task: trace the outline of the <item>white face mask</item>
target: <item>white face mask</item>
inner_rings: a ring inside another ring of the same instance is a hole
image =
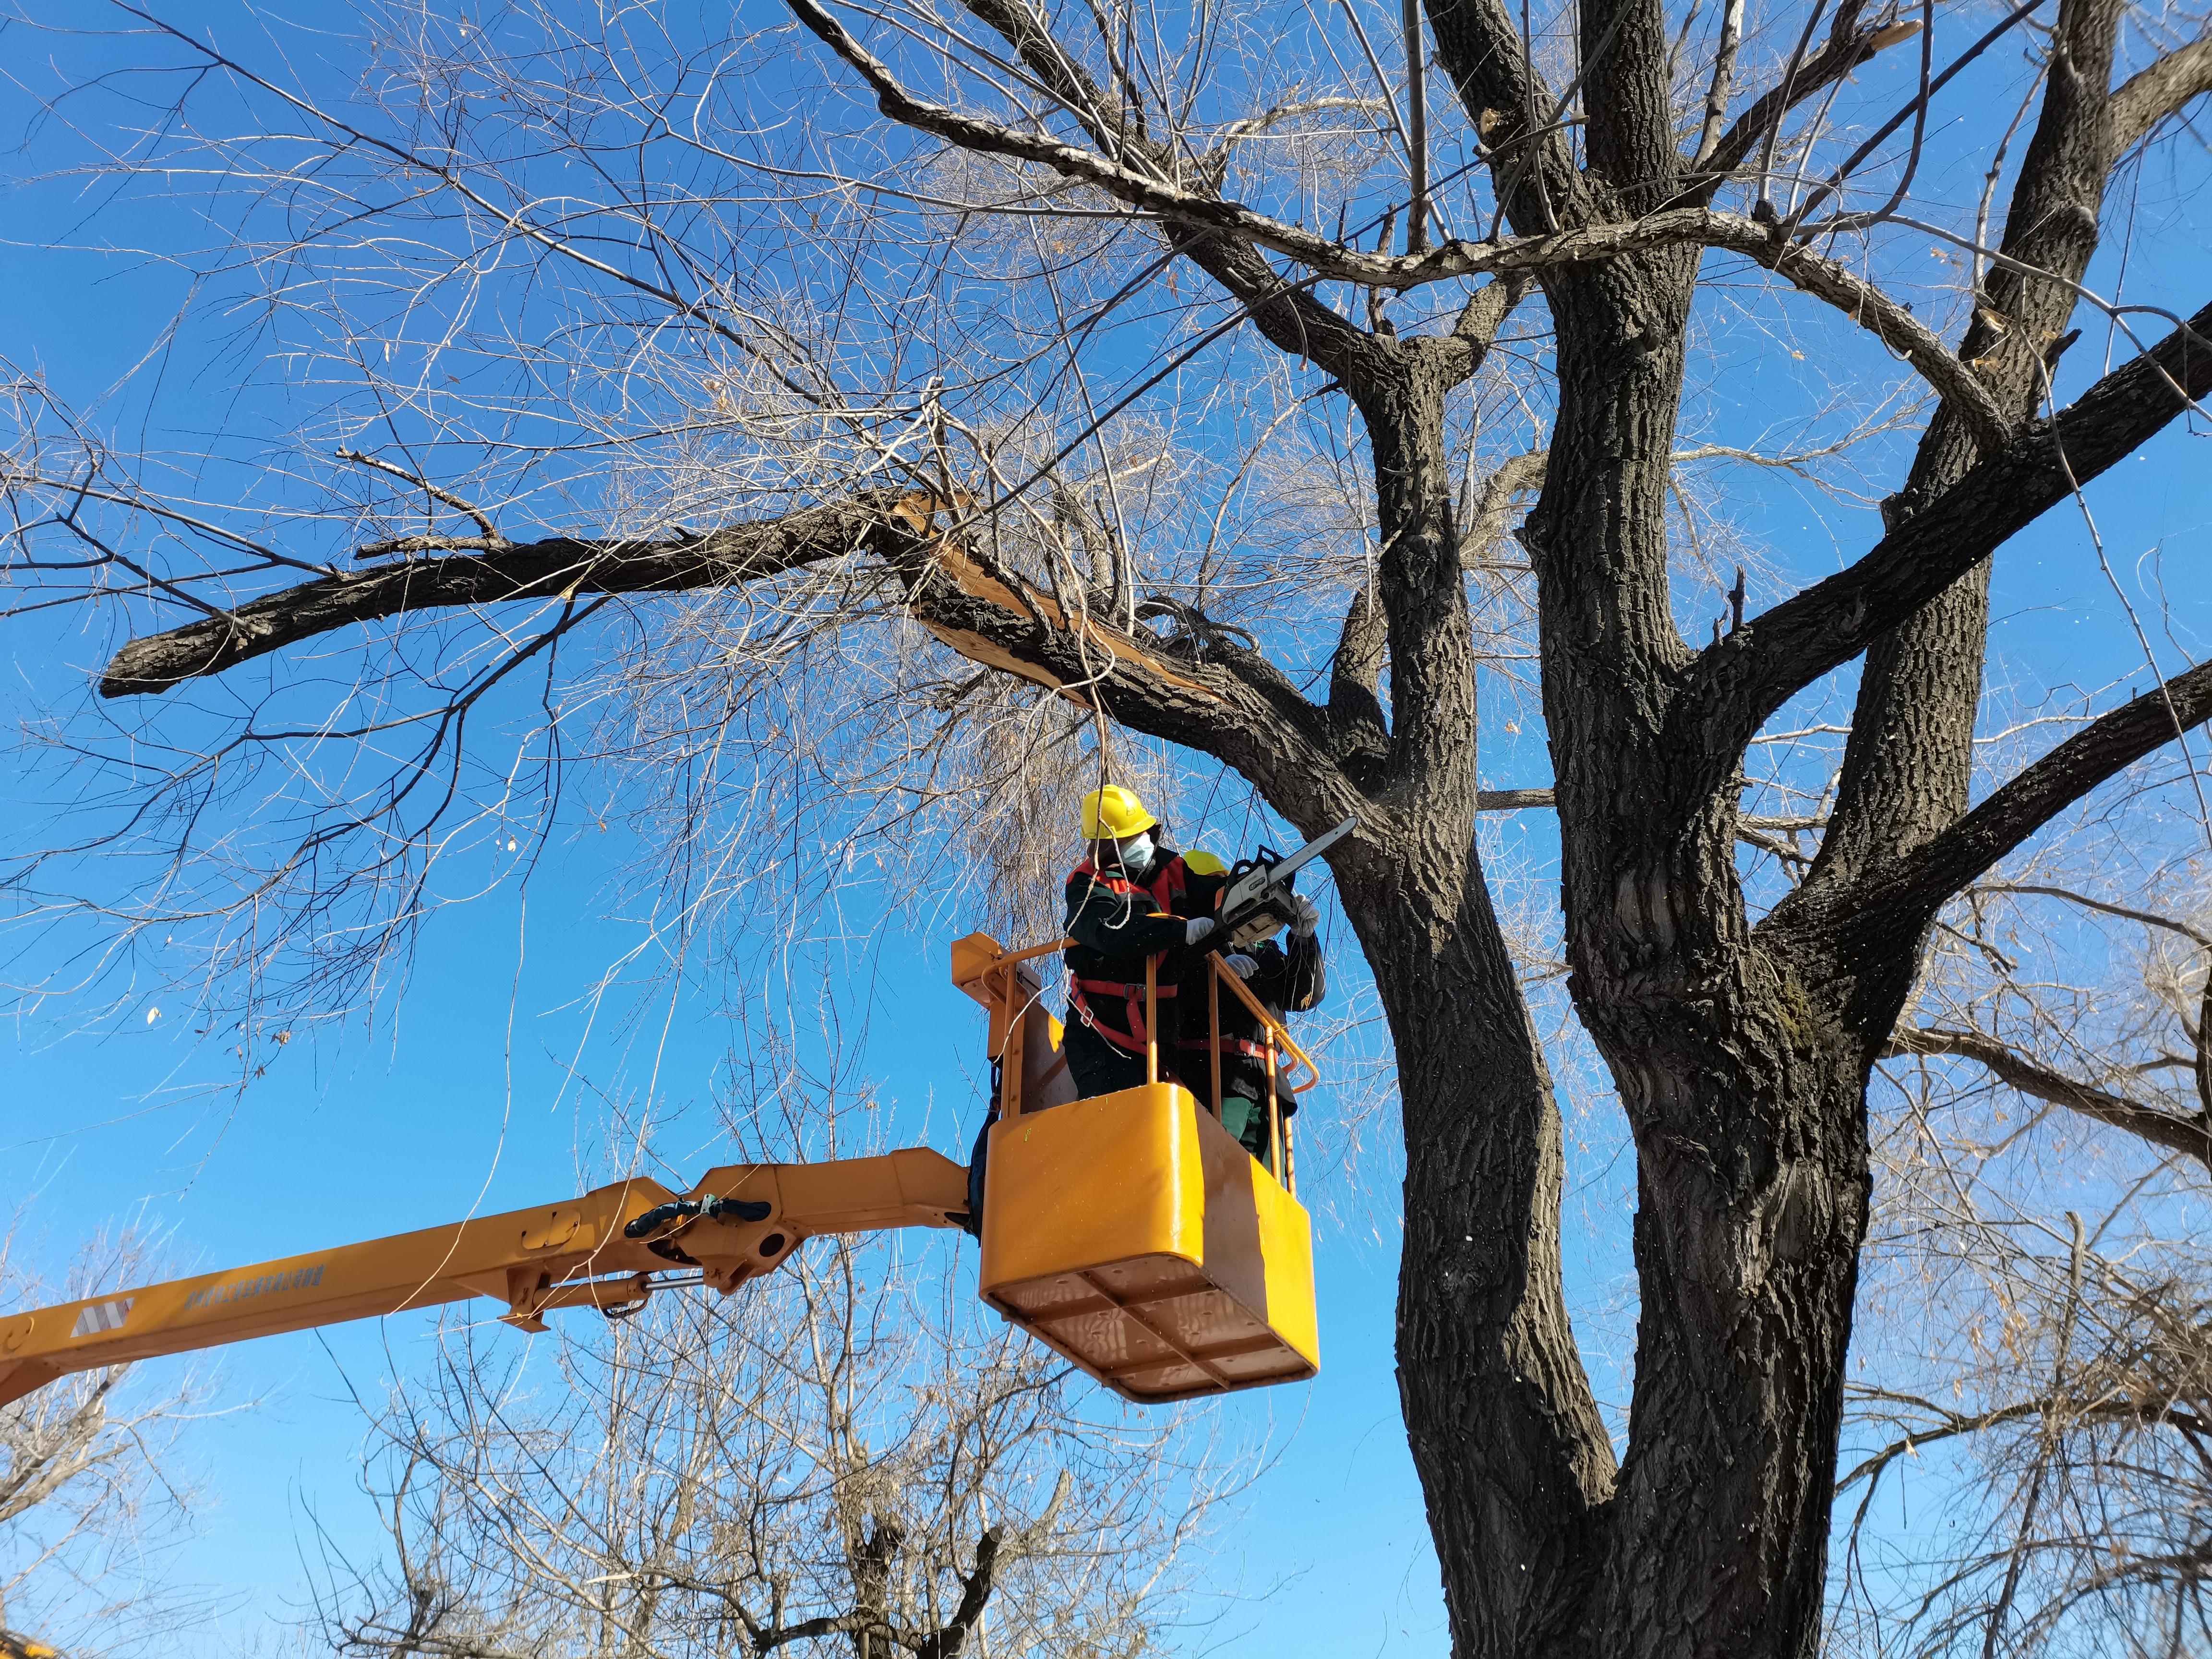
[[[1148,832],[1122,842],[1119,845],[1118,854],[1123,872],[1133,873],[1140,872],[1148,867],[1153,858],[1154,844]]]

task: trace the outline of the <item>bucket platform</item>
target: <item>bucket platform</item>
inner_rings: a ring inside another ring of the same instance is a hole
[[[1159,1403],[1313,1377],[1320,1366],[1310,1218],[1291,1189],[1287,1123],[1273,1122],[1271,1161],[1285,1173],[1279,1181],[1180,1085],[1159,1081],[1109,1095],[1075,1100],[1059,1049],[1060,1024],[1044,1010],[1042,988],[1027,960],[1059,946],[1006,957],[987,936],[975,934],[954,945],[954,980],[992,1010],[992,1056],[998,1063],[999,1118],[988,1132],[979,1291],[1001,1315],[1131,1401]],[[1286,1052],[1305,1060],[1278,1025],[1254,1004]]]

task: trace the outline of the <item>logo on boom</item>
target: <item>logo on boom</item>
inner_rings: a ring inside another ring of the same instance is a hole
[[[207,1287],[193,1292],[186,1298],[184,1311],[190,1312],[255,1297],[319,1285],[325,1264],[318,1264]]]

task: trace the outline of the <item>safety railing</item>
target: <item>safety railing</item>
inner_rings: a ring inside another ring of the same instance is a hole
[[[1281,1111],[1281,1091],[1299,1095],[1319,1081],[1318,1066],[1218,954],[1208,954],[1208,1059],[1212,1109],[1218,1122],[1222,1099],[1222,1042],[1219,992],[1225,985],[1259,1020],[1265,1036],[1263,1085],[1268,1117],[1270,1156],[1264,1161],[1288,1191],[1295,1194],[1295,1163],[1291,1122]],[[1147,961],[1149,1048],[1155,1057],[1148,1058],[1148,1073],[1157,1080],[1157,1033],[1149,1001],[1157,967]],[[1307,1073],[1302,1083],[1278,1077],[1278,1051],[1289,1054]]]
[[[1053,1046],[1048,1036],[1030,1031],[1031,1016],[1043,1014],[1044,986],[1027,963],[1064,951],[1073,941],[1064,939],[1006,953],[985,935],[972,935],[955,945],[954,979],[993,1011],[988,1048],[994,1063],[994,1090],[1001,1117],[1016,1116],[1073,1099],[1065,1052],[1046,1059]],[[1319,1066],[1218,954],[1208,954],[1206,1054],[1212,1110],[1219,1121],[1224,1045],[1220,994],[1224,985],[1256,1020],[1262,1036],[1263,1084],[1268,1121],[1267,1166],[1289,1191],[1295,1192],[1295,1157],[1291,1124],[1281,1111],[1281,1093],[1302,1094],[1320,1080]],[[1149,957],[1146,973],[1146,1080],[1160,1082],[1158,957]],[[1293,1067],[1287,1077],[1281,1075],[1285,1056]]]

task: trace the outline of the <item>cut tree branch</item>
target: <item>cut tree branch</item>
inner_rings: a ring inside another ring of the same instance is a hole
[[[908,611],[936,638],[968,659],[1055,690],[1085,707],[1097,706],[1123,725],[1219,758],[1249,777],[1294,824],[1323,829],[1349,815],[1372,818],[1377,810],[1328,757],[1325,716],[1257,654],[1231,647],[1208,652],[1206,661],[1166,656],[1154,641],[1125,634],[1085,615],[1066,616],[1053,600],[949,536],[908,543],[892,562],[906,589]],[[1216,659],[1237,657],[1243,672]]]
[[[598,594],[669,592],[740,585],[860,551],[878,557],[904,585],[910,614],[951,648],[979,665],[1032,681],[1148,732],[1218,757],[1249,775],[1298,822],[1334,823],[1368,805],[1327,755],[1328,718],[1258,653],[1218,641],[1200,660],[1076,614],[951,538],[931,533],[942,505],[927,494],[882,491],[667,542],[559,538],[485,552],[408,561],[365,572],[340,573],[256,599],[214,617],[128,642],[110,659],[100,684],[106,696],[156,694],[300,641],[362,623],[428,611]]]

